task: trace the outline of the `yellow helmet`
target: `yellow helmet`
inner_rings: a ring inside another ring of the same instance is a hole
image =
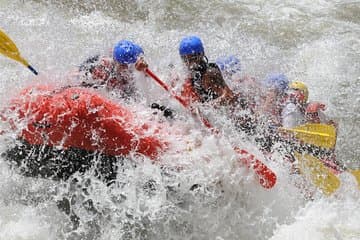
[[[309,93],[308,90],[307,86],[303,82],[299,81],[294,81],[289,84],[289,88],[295,90],[300,90],[304,96],[304,102],[307,102]]]

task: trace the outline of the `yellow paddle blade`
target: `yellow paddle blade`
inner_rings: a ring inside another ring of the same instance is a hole
[[[359,189],[360,189],[360,169],[358,170],[349,170],[350,173],[354,176],[357,181]]]
[[[291,129],[283,128],[280,129],[287,132],[295,133],[294,134],[294,136],[298,139],[303,141],[306,143],[326,148],[333,148],[335,147],[336,139],[336,129],[333,125],[323,124],[304,124],[306,125],[301,125]]]
[[[326,195],[330,195],[338,189],[340,185],[340,179],[333,173],[318,159],[310,155],[306,154],[303,155],[298,152],[294,152],[294,157],[298,160],[301,173],[310,178],[311,182],[317,187]]]
[[[26,60],[22,58],[18,49],[14,42],[0,29],[0,53],[12,59],[21,63],[27,67],[29,66],[29,65]]]
[[[13,41],[0,29],[0,53],[14,60],[19,62],[25,66],[36,75],[39,73],[30,65],[28,63],[24,58],[22,58],[20,53],[17,47]]]

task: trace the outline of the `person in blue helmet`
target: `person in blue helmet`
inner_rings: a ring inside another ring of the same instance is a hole
[[[124,98],[131,98],[136,92],[134,83],[133,70],[142,71],[147,68],[147,64],[141,56],[145,53],[140,46],[128,40],[120,40],[114,47],[112,53],[112,58],[110,57],[97,55],[88,59],[80,65],[79,70],[85,76],[85,80],[82,83],[83,86],[96,87],[106,87],[109,91],[114,91]]]
[[[217,58],[216,63],[219,67],[225,79],[229,84],[232,90],[238,95],[239,95],[248,102],[250,107],[255,111],[255,107],[256,108],[260,98],[260,86],[258,82],[254,78],[247,75],[242,76],[241,71],[242,69],[240,60],[234,55],[230,55],[228,56],[224,56]]]
[[[282,125],[282,121],[281,116],[283,108],[284,108],[287,97],[287,93],[289,81],[286,75],[282,73],[272,73],[267,75],[262,85],[265,87],[265,93],[264,100],[262,104],[262,108],[260,109],[260,113],[264,115],[266,119],[268,124],[273,127],[278,127]]]
[[[225,79],[229,84],[235,95],[236,102],[235,100],[233,105],[232,103],[231,109],[232,117],[235,121],[235,125],[238,130],[244,131],[249,134],[253,134],[257,124],[256,113],[258,109],[260,101],[261,96],[260,91],[260,85],[254,78],[247,75],[241,74],[242,68],[240,60],[234,55],[229,55],[227,56],[221,56],[216,59],[216,63],[219,67]]]
[[[179,46],[179,53],[183,62],[185,65],[188,72],[188,75],[182,87],[181,95],[185,102],[189,105],[193,102],[207,102],[215,100],[215,103],[222,105],[227,105],[235,98],[233,93],[226,83],[218,66],[214,63],[209,63],[204,50],[203,44],[200,38],[196,36],[187,36],[182,39]]]
[[[285,74],[281,73],[271,73],[266,76],[262,83],[264,90],[263,96],[257,114],[258,125],[257,129],[258,135],[255,140],[259,145],[261,149],[264,153],[271,153],[273,145],[281,140],[279,135],[278,128],[282,126],[282,112],[285,106],[287,98],[287,93],[289,81]]]
[[[104,87],[109,91],[127,100],[131,99],[133,100],[138,98],[138,92],[136,91],[134,77],[134,69],[143,72],[148,66],[142,55],[145,53],[139,45],[127,40],[120,40],[114,47],[112,53],[113,57],[101,57],[97,55],[86,60],[80,67],[80,72],[84,72],[85,79],[82,83],[83,86],[98,88],[100,87]],[[165,106],[154,103],[150,107],[155,110],[154,114],[157,114],[159,110],[166,118],[173,118],[175,114],[173,110]]]
[[[238,75],[241,71],[242,70],[240,60],[234,55],[231,55],[227,56],[223,56],[219,57],[216,59],[216,63],[220,69],[225,79],[227,79],[232,80],[233,78],[238,76]]]

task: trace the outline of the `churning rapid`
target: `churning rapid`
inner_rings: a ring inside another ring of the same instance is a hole
[[[280,153],[266,164],[277,173],[277,183],[273,189],[263,189],[246,168],[234,170],[233,163],[235,157],[231,145],[235,143],[258,156],[263,155],[245,134],[235,131],[223,116],[207,113],[224,131],[223,137],[214,137],[181,110],[181,106],[150,79],[139,76],[137,84],[146,97],[141,103],[127,103],[110,96],[113,101],[119,101],[141,116],[137,121],[164,121],[149,108],[150,104],[157,101],[178,111],[179,118],[170,123],[174,129],[186,131],[188,135],[180,141],[174,133],[168,137],[173,144],[172,151],[163,155],[162,160],[169,168],[165,169],[145,158],[134,156],[124,160],[114,184],[107,186],[90,171],[83,174],[76,174],[66,181],[54,181],[46,179],[26,177],[9,167],[7,162],[0,158],[0,239],[102,239],[255,239],[282,240],[286,239],[353,240],[360,239],[360,193],[351,174],[341,173],[342,186],[334,194],[327,197],[317,191],[310,200],[297,186],[300,180],[294,175],[289,175]],[[269,72],[283,72],[293,81],[298,79],[309,86],[309,99],[324,102],[327,106],[326,114],[340,124],[336,147],[337,159],[352,168],[360,168],[360,1],[323,1],[319,0],[287,1],[222,1],[218,0],[174,1],[159,0],[89,1],[0,0],[0,26],[14,41],[24,57],[40,72],[39,77],[33,77],[29,71],[17,63],[0,55],[0,96],[2,109],[24,88],[41,83],[63,86],[75,83],[70,74],[86,59],[97,54],[109,54],[115,43],[122,39],[132,39],[142,46],[150,69],[169,84],[172,70],[182,71],[178,48],[181,38],[192,33],[202,37],[206,54],[212,63],[219,56],[234,54],[241,60],[241,75],[250,75],[261,81]],[[8,139],[16,139],[16,131],[0,135],[1,153],[13,143]],[[79,226],[74,228],[74,220],[61,210],[68,202]],[[2,129],[9,127],[2,122]]]

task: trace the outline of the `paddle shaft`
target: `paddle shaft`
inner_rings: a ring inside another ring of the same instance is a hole
[[[259,178],[260,184],[265,188],[271,188],[275,185],[276,181],[276,177],[275,173],[259,160],[255,158],[256,157],[245,150],[238,147],[234,147],[235,151],[242,156],[239,160],[239,162],[248,166],[249,167],[251,166]],[[211,123],[198,112],[198,114],[196,114],[195,110],[187,105],[186,102],[173,91],[151,71],[148,68],[144,71],[159,84],[163,88],[168,92],[185,108],[190,110],[193,115],[197,115],[202,123],[214,133],[217,134],[219,133],[219,130],[213,127]]]
[[[38,72],[30,65],[28,65],[27,68],[36,75],[38,75]]]

